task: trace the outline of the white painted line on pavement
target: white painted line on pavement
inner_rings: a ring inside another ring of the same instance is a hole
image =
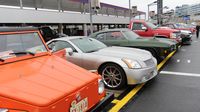
[[[177,72],[165,71],[161,71],[160,74],[173,75],[186,76],[200,77],[200,74],[192,73],[187,73]]]
[[[181,49],[181,51],[185,52],[187,50],[185,49]]]
[[[187,60],[187,63],[191,63],[191,60]]]

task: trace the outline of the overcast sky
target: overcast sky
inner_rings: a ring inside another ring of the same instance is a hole
[[[179,6],[183,4],[193,4],[200,3],[200,0],[163,0],[163,6],[167,6],[171,9],[175,9],[176,6]],[[134,6],[135,4],[138,8],[138,10],[147,12],[147,4],[151,3],[157,0],[130,0],[132,1],[131,5]],[[129,0],[99,0],[102,2],[111,4],[120,6],[125,7],[127,7],[128,9],[129,4]],[[150,9],[150,11],[155,10],[156,10],[156,6],[151,6]]]

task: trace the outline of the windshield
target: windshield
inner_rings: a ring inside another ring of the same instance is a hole
[[[82,49],[82,52],[89,53],[90,52],[94,52],[104,48],[107,47],[106,45],[99,41],[91,38],[79,38],[77,39],[72,39],[71,42],[77,46],[81,51]]]
[[[187,25],[183,24],[175,24],[175,27],[178,28],[187,28]]]
[[[48,51],[47,50],[45,46],[44,46],[38,34],[39,33],[25,33],[23,34],[9,34],[0,35],[0,58],[3,59],[14,58],[12,57],[20,56],[19,54],[23,55],[30,54],[34,54],[44,52]]]
[[[140,38],[140,36],[132,31],[123,31],[124,35],[129,39],[127,40],[134,40],[138,38]]]
[[[179,24],[175,24],[175,26],[174,24],[175,28],[181,28],[183,27]]]
[[[153,24],[154,23],[147,22],[146,21],[147,26],[153,29],[156,29],[158,27]]]

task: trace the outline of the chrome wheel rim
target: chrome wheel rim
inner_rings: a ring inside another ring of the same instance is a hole
[[[120,85],[122,81],[122,77],[121,72],[118,70],[119,69],[113,66],[108,66],[106,67],[105,67],[102,73],[102,77],[104,82],[107,86],[111,88],[115,88],[119,86]]]

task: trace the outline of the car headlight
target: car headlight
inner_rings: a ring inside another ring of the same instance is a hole
[[[99,85],[98,90],[99,95],[100,94],[104,93],[105,87],[103,82],[102,79],[99,79],[98,82],[98,87]]]
[[[170,36],[170,38],[176,38],[176,34],[175,33],[171,33]]]
[[[0,112],[9,112],[9,110],[7,109],[0,109]]]
[[[129,67],[127,68],[134,69],[132,68],[139,69],[143,67],[136,61],[129,59],[124,59],[126,58],[122,59],[122,61]]]
[[[0,112],[26,112],[28,111],[24,111],[12,109],[8,109],[0,108]]]

